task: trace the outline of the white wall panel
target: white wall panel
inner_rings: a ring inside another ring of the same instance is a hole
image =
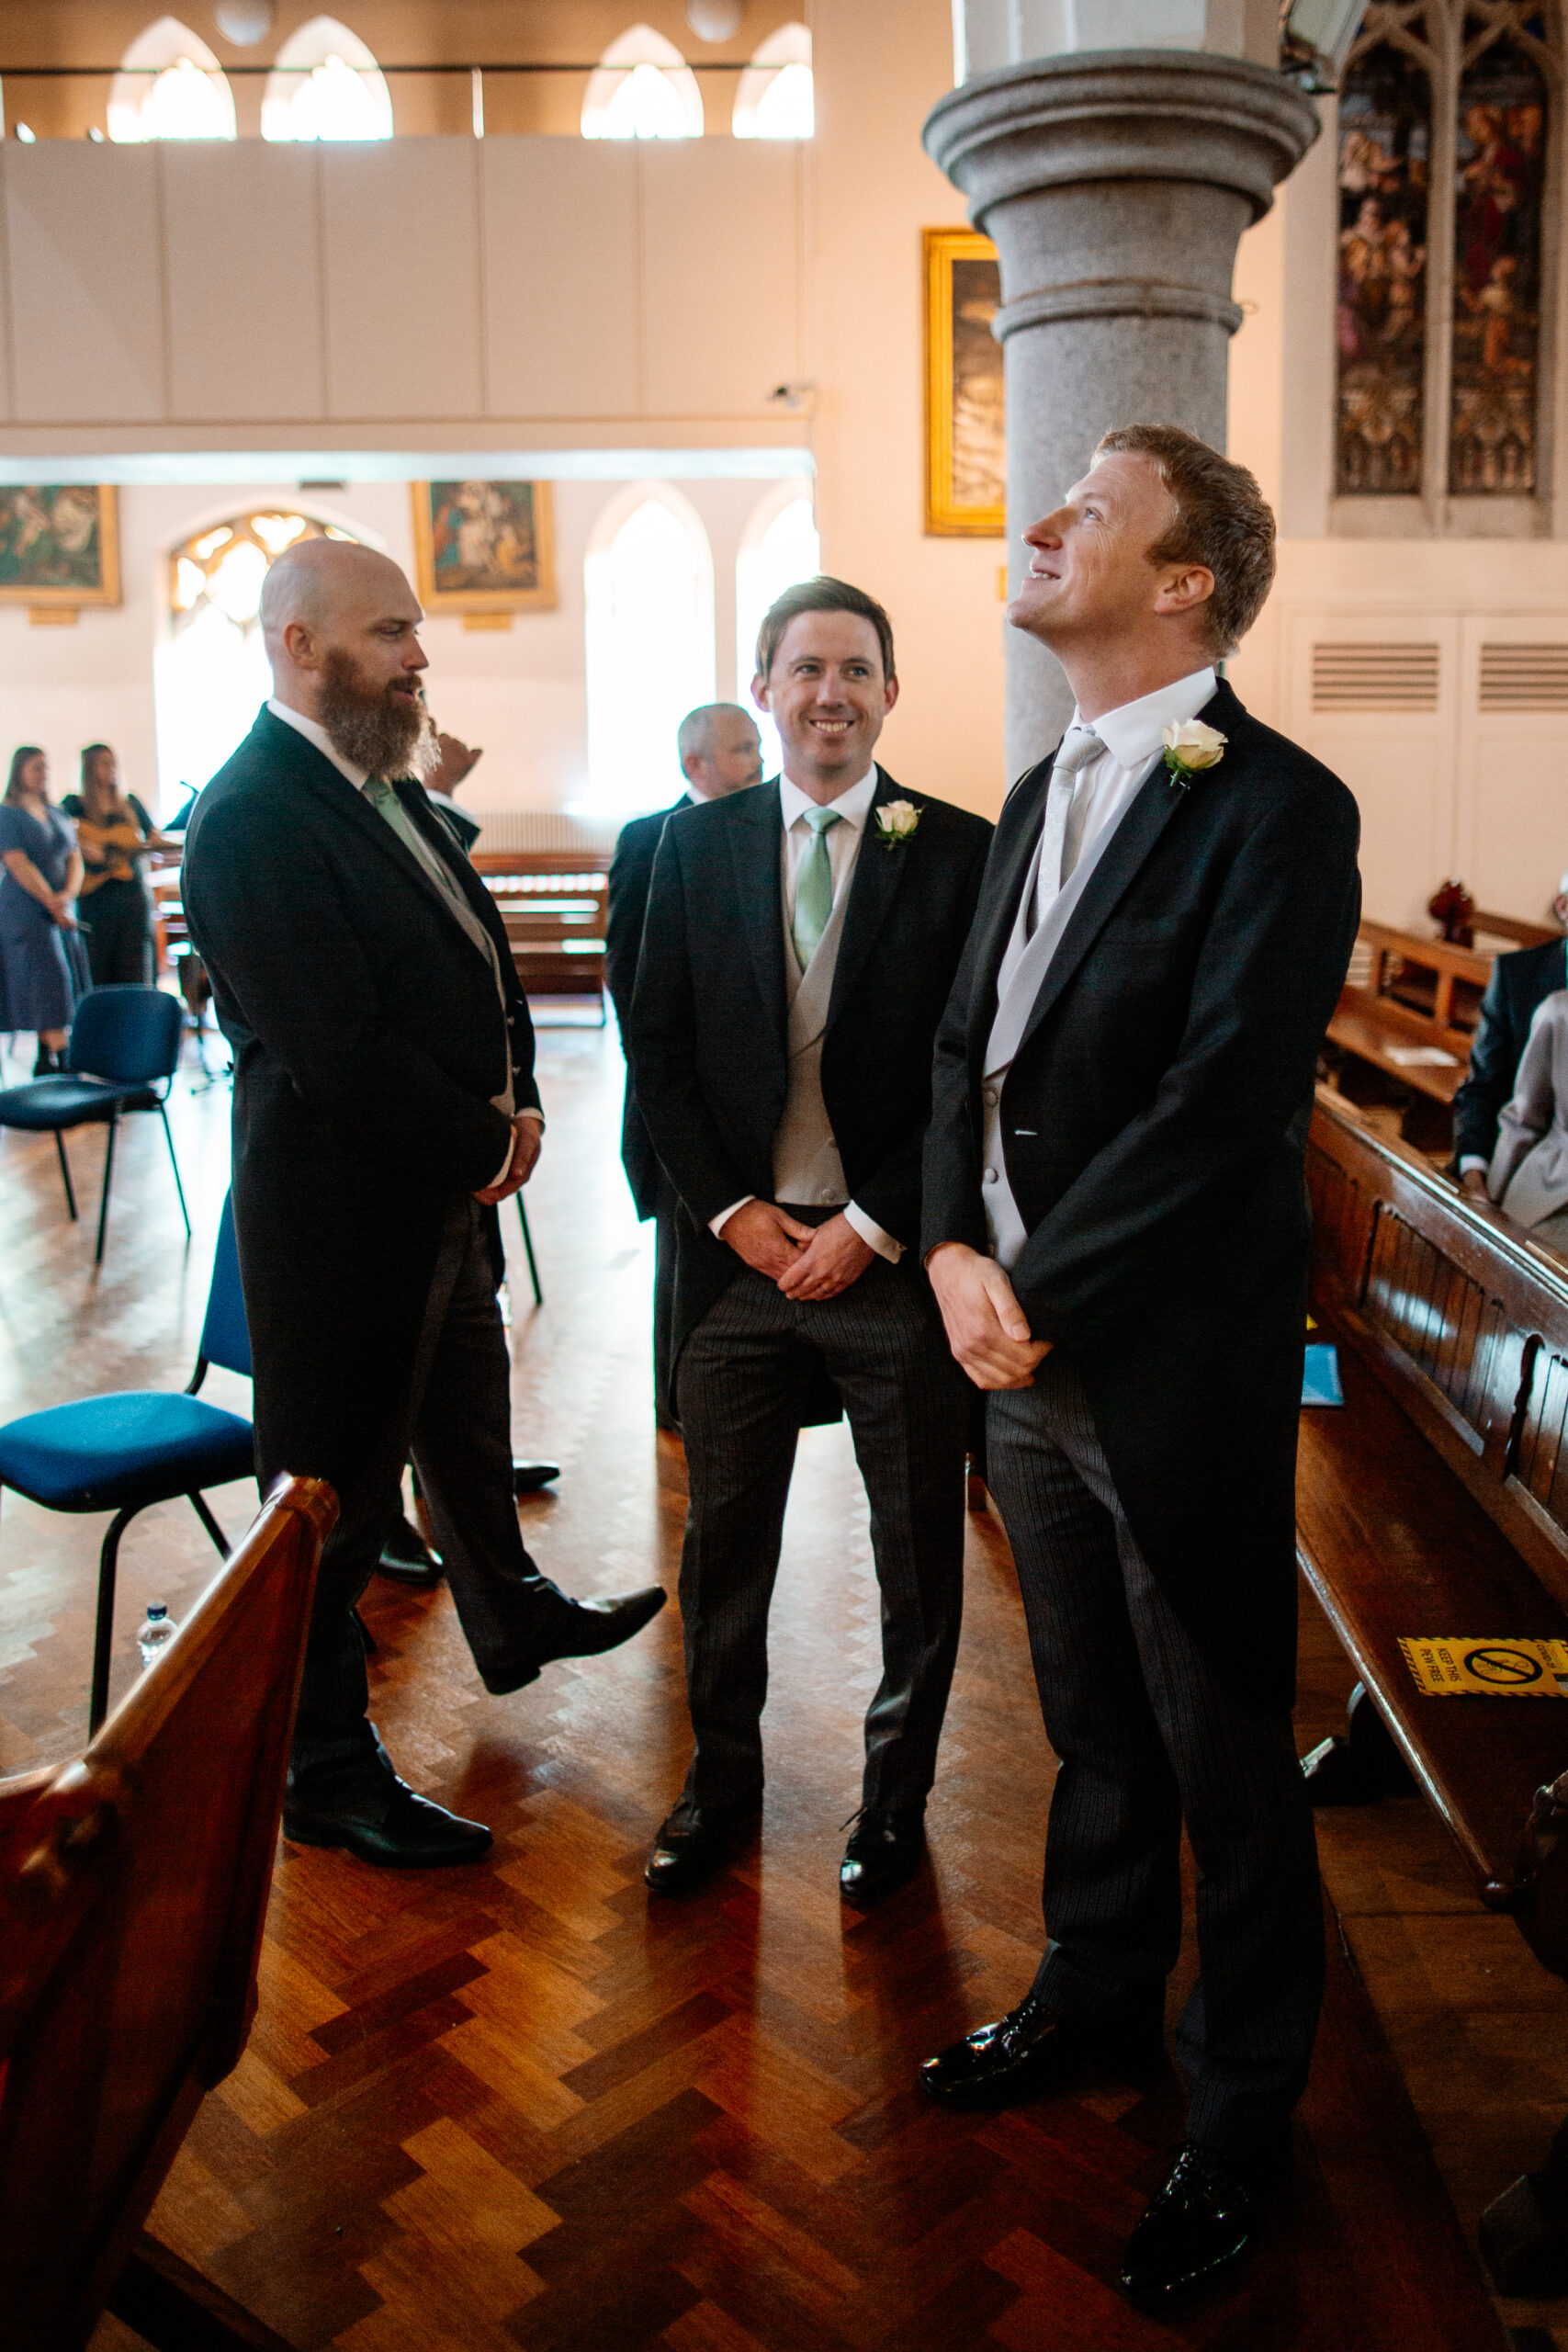
[[[775,386],[802,377],[800,256],[800,159],[795,143],[708,139],[685,142],[640,142],[637,153],[643,193],[644,395],[650,416],[733,416],[768,413],[767,396]]]
[[[1458,868],[1482,907],[1531,920],[1548,920],[1546,910],[1568,861],[1568,710],[1480,708],[1481,656],[1483,645],[1568,646],[1568,610],[1560,606],[1526,613],[1466,616],[1462,626],[1463,717],[1460,745],[1458,831],[1460,845]]]
[[[230,147],[200,142],[169,145],[163,151],[170,314],[170,402],[175,418],[288,419],[320,415],[324,401],[321,266],[318,215],[316,148],[246,141]]]
[[[631,142],[575,141],[557,137],[511,137],[483,141],[480,153],[483,193],[483,284],[489,413],[520,418],[631,417],[640,409],[637,156]]]
[[[477,141],[432,137],[363,145],[324,145],[320,149],[325,249],[328,413],[335,418],[461,419],[483,413],[479,269]]]
[[[17,414],[23,420],[72,423],[159,420],[166,414],[164,289],[157,149],[52,141],[5,148],[6,217]]]

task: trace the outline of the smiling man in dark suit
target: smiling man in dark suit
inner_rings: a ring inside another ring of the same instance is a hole
[[[753,694],[776,720],[784,753],[781,780],[671,817],[658,850],[630,1025],[632,1080],[657,1153],[680,1198],[674,1351],[691,1498],[680,1586],[695,1750],[681,1800],[660,1831],[646,1875],[653,1892],[682,1893],[714,1870],[761,1806],[768,1616],[799,1425],[824,1374],[842,1399],[871,1501],[873,1544],[882,1600],[883,1679],[866,1717],[863,1807],[840,1871],[843,1894],[868,1903],[912,1874],[923,1849],[923,1820],[960,1629],[966,1401],[918,1261],[920,1143],[930,1106],[931,1042],[974,908],[990,829],[984,820],[922,795],[903,796],[873,754],[897,688],[887,615],[858,588],[823,578],[785,592],[762,622]]]
[[[257,1469],[264,1489],[283,1470],[329,1479],[342,1506],[321,1564],[283,1812],[286,1835],[389,1867],[425,1867],[479,1860],[491,1834],[417,1795],[398,1779],[370,1722],[358,1600],[399,1510],[401,1471],[412,1449],[463,1630],[488,1690],[517,1690],[552,1659],[609,1649],[645,1624],[665,1599],[657,1586],[616,1603],[570,1601],[535,1568],[522,1544],[513,1497],[508,1355],[496,1297],[500,1241],[493,1208],[528,1179],[541,1145],[531,1024],[495,906],[415,781],[434,744],[419,696],[421,607],[399,568],[369,548],[321,537],[288,548],[266,576],[260,612],[276,691],[247,738],[202,795],[188,831],[181,894],[235,1058],[233,1199],[254,1366]]]
[[[1021,2005],[928,2063],[924,2087],[945,2105],[994,2107],[1062,2087],[1088,2062],[1135,2072],[1158,2054],[1166,1981],[1179,1949],[1181,1826],[1197,1857],[1200,1977],[1178,2039],[1193,2089],[1186,2141],[1127,2249],[1123,2290],[1154,2310],[1220,2278],[1244,2260],[1286,2157],[1291,2111],[1305,2082],[1322,1988],[1321,1907],[1314,1835],[1292,1729],[1296,1620],[1293,1479],[1303,1366],[1308,1233],[1303,1170],[1317,1050],[1343,979],[1359,915],[1356,806],[1341,783],[1302,751],[1252,718],[1213,669],[1257,617],[1274,573],[1274,521],[1251,476],[1174,426],[1111,433],[1060,510],[1025,533],[1033,559],[1009,616],[1058,654],[1078,702],[1064,742],[1014,788],[998,826],[977,921],[940,1036],[925,1173],[925,1258],[956,1357],[989,1396],[989,1482],[1012,1542],[1049,1743],[1059,1759],[1044,1867],[1045,1956]]]
[[[737,704],[717,703],[688,711],[678,730],[677,753],[688,789],[673,807],[627,822],[619,831],[608,877],[605,974],[624,1042],[626,1036],[656,852],[666,820],[678,810],[749,788],[761,781],[761,738],[754,719]],[[628,1074],[623,1113],[622,1161],[640,1221],[655,1220],[654,1346],[656,1424],[667,1430],[678,1426],[671,1389],[675,1274],[674,1193],[659,1163]]]

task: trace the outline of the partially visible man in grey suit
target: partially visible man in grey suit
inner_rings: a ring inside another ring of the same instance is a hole
[[[681,721],[676,748],[687,791],[672,807],[627,822],[619,833],[608,879],[605,975],[624,1041],[626,1035],[656,853],[668,818],[679,810],[749,788],[761,780],[761,738],[754,719],[738,704],[717,703],[694,708]],[[621,1157],[640,1221],[655,1220],[654,1357],[656,1425],[672,1431],[678,1425],[671,1393],[671,1342],[675,1276],[674,1189],[660,1166],[628,1074],[624,1106]]]

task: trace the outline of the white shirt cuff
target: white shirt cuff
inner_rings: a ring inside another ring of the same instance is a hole
[[[888,1234],[856,1204],[852,1201],[843,1211],[847,1221],[859,1237],[879,1256],[891,1264],[898,1264],[904,1253],[904,1246]]]
[[[547,1125],[545,1114],[540,1107],[535,1106],[525,1106],[514,1114],[519,1118],[536,1122],[542,1130]]]
[[[739,1210],[759,1196],[747,1195],[732,1204],[709,1221],[709,1230],[716,1238],[721,1236],[726,1224]]]
[[[1472,1170],[1479,1170],[1484,1173],[1488,1172],[1490,1163],[1486,1159],[1477,1155],[1461,1155],[1459,1161],[1459,1170],[1461,1177]]]

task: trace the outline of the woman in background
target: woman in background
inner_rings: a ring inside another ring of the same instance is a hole
[[[72,904],[83,882],[83,864],[71,819],[48,800],[48,760],[40,748],[25,744],[14,753],[0,813],[0,956],[9,1023],[14,1029],[37,1033],[36,1077],[61,1068],[73,1004],[81,990],[73,970],[76,922]]]
[[[116,755],[109,746],[96,742],[82,752],[80,793],[62,801],[62,810],[77,821],[77,841],[85,871],[76,912],[85,935],[93,984],[148,984],[152,977],[151,905],[141,866],[151,851],[173,846],[157,830],[141,802],[121,792]]]

